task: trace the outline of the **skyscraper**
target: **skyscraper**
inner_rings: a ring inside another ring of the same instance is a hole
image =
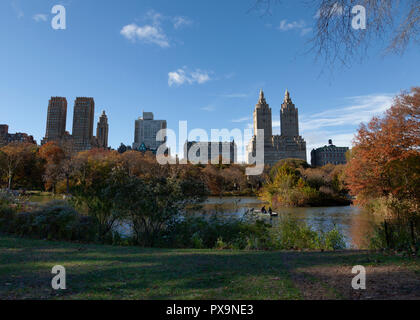
[[[281,107],[280,113],[281,125],[281,135],[285,137],[295,137],[299,136],[298,114],[298,110],[293,103],[290,97],[290,93],[286,90],[284,101]]]
[[[291,100],[289,91],[287,90],[280,110],[281,128],[281,135],[272,135],[272,120],[271,109],[267,103],[262,90],[261,89],[258,103],[254,111],[254,135],[248,146],[248,163],[256,156],[256,145],[258,130],[264,130],[264,164],[273,165],[280,160],[288,158],[302,159],[306,161],[307,157],[306,152],[306,142],[299,134],[298,110]]]
[[[160,145],[164,144],[167,141],[157,141],[157,133],[161,130],[167,128],[167,124],[166,120],[154,120],[154,116],[152,112],[143,112],[143,117],[141,117],[135,121],[135,130],[133,148],[134,150],[138,150],[142,144],[148,149],[156,151]]]
[[[97,132],[96,136],[98,143],[99,148],[107,148],[108,146],[108,134],[109,130],[108,119],[105,113],[105,111],[104,110],[97,124]]]
[[[258,135],[258,130],[264,130],[264,139],[265,145],[271,145],[272,137],[272,113],[271,109],[267,103],[264,94],[263,90],[261,89],[258,103],[257,103],[253,114],[254,124],[254,135]]]
[[[49,101],[47,116],[46,134],[42,141],[42,145],[50,141],[60,141],[64,137],[65,133],[67,112],[67,102],[66,98],[62,97],[52,97]]]
[[[73,140],[74,151],[78,152],[91,149],[93,141],[94,114],[95,103],[93,98],[83,97],[78,97],[75,101],[74,109],[73,124],[72,136]]]

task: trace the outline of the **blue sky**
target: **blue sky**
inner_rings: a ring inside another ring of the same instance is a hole
[[[286,87],[291,93],[292,99],[299,109],[301,134],[307,142],[309,153],[312,148],[324,145],[331,137],[337,145],[350,145],[353,134],[361,121],[365,121],[389,107],[393,95],[420,83],[419,47],[410,47],[404,56],[382,56],[376,44],[372,44],[372,49],[363,64],[353,64],[351,68],[335,67],[332,74],[307,51],[313,28],[315,11],[298,4],[305,1],[286,1],[272,9],[272,15],[262,17],[256,12],[248,12],[253,0],[148,0],[96,1],[2,0],[0,6],[0,122],[9,124],[10,132],[29,132],[39,141],[44,137],[48,101],[51,96],[65,96],[68,102],[67,130],[71,131],[74,99],[78,96],[94,97],[96,105],[96,122],[102,110],[106,110],[110,125],[109,142],[112,147],[118,147],[120,143],[131,144],[134,138],[134,121],[145,111],[153,111],[156,119],[167,119],[169,128],[177,130],[179,121],[188,120],[188,128],[216,129],[248,128],[252,122],[252,113],[258,98],[259,89],[263,88],[273,113],[274,133],[279,133],[279,112]],[[53,30],[51,8],[60,3],[66,8],[67,30]]]

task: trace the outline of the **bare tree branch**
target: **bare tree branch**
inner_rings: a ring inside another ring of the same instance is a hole
[[[310,3],[316,13],[316,21],[314,29],[314,36],[311,40],[311,51],[316,53],[318,58],[323,58],[326,64],[333,64],[338,61],[349,66],[355,59],[363,60],[367,55],[368,51],[378,40],[384,44],[384,53],[398,53],[403,54],[411,43],[418,43],[420,39],[420,0],[314,0]],[[355,15],[351,10],[357,5],[361,5],[366,9],[367,25],[366,29],[355,30],[351,25]],[[255,0],[255,4],[251,9],[270,14],[274,4],[278,4],[279,0]],[[300,0],[308,4],[310,1]]]

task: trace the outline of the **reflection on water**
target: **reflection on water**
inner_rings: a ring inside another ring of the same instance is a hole
[[[290,214],[298,219],[305,220],[313,229],[327,231],[335,227],[344,235],[347,247],[352,248],[357,248],[364,247],[366,243],[366,236],[370,233],[372,226],[375,221],[373,217],[356,206],[347,206],[343,207],[319,207],[297,208],[283,208],[277,211],[280,216]],[[198,209],[189,209],[188,212],[194,214],[220,214],[230,216],[242,217],[246,212],[252,208],[259,210],[265,204],[257,198],[253,197],[233,197],[225,198],[211,197]],[[279,218],[273,218],[274,221]]]

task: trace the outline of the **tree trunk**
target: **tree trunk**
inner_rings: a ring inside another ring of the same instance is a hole
[[[390,249],[390,240],[389,235],[388,224],[386,220],[384,222],[384,227],[386,242],[387,248]]]
[[[12,184],[12,176],[13,175],[9,174],[8,185],[8,189],[11,190]]]
[[[417,245],[415,237],[414,224],[414,223],[411,219],[410,223],[410,227],[412,242],[412,250],[415,255],[417,252]]]
[[[70,177],[66,176],[66,191],[68,196],[70,194],[70,190],[68,189],[70,189],[69,184],[69,178]]]

